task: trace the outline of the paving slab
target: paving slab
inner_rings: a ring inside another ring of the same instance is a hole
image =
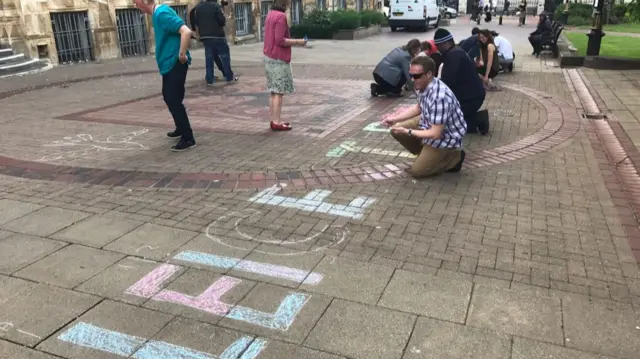
[[[524,338],[514,337],[512,347],[512,354],[511,359],[529,359],[533,358],[566,359],[614,359],[614,358],[597,354],[580,351],[573,349],[537,341]]]
[[[600,302],[592,302],[569,297],[562,301],[563,318],[566,341],[565,345],[572,348],[628,359],[637,358],[640,351],[640,316],[632,311],[610,306]]]
[[[38,210],[44,207],[43,205],[36,204],[25,202],[18,201],[7,199],[2,199],[0,202],[0,224],[4,224]]]
[[[67,323],[76,318],[100,301],[97,297],[43,284],[38,284],[5,302],[0,303],[0,322],[11,323],[11,329],[6,331],[0,331],[0,338],[5,338],[13,342],[29,346],[35,345]]]
[[[314,327],[332,300],[324,295],[303,293],[299,291],[263,283],[259,283],[236,305],[250,309],[275,314],[281,307],[288,296],[294,294],[305,295],[303,305],[294,310],[295,305],[288,305],[279,316],[292,318],[289,326],[278,328],[267,327],[253,323],[263,322],[254,320],[250,322],[241,319],[252,319],[252,313],[248,311],[241,315],[235,315],[231,312],[220,321],[220,325],[265,337],[295,343],[300,345]],[[292,314],[286,316],[287,311]]]
[[[200,296],[215,283],[225,276],[209,271],[190,268],[185,271],[185,272],[167,285],[165,290],[177,293],[191,297],[196,297]],[[212,324],[218,323],[226,312],[218,313],[214,311],[210,312],[182,304],[178,302],[163,300],[158,300],[157,296],[145,302],[144,307],[176,315],[180,315],[189,318]],[[247,295],[256,283],[252,281],[238,279],[236,284],[226,291],[216,292],[221,295],[218,299],[224,303],[234,305]]]
[[[161,263],[134,257],[126,257],[75,288],[75,290],[135,305],[141,305],[149,299],[124,292],[130,287],[139,281],[152,271],[161,265]],[[177,278],[184,270],[183,269],[175,274]]]
[[[304,343],[305,346],[357,359],[398,359],[402,357],[403,351],[408,341],[416,320],[416,316],[373,306],[336,299],[332,303]]]
[[[469,281],[444,278],[400,270],[396,270],[391,280],[385,290],[378,304],[380,306],[398,310],[464,324],[471,295],[473,283]]]
[[[15,234],[7,238],[0,239],[0,273],[10,274],[27,266],[58,250],[68,244],[66,243],[34,236],[19,234]]]
[[[20,217],[3,225],[3,228],[15,232],[33,235],[37,236],[46,237],[64,228],[89,216],[88,213],[67,209],[52,207],[46,207]]]
[[[467,321],[467,325],[489,329],[499,332],[521,336],[557,344],[562,344],[564,340],[562,330],[562,313],[559,299],[542,296],[527,295],[509,290],[479,285],[475,287],[472,298]]]
[[[97,248],[101,248],[111,242],[119,238],[134,229],[144,224],[144,222],[137,221],[103,215],[94,215],[74,224],[63,230],[52,235],[51,238],[57,239],[68,242],[75,243]]]
[[[483,329],[475,328],[428,318],[419,317],[406,350],[403,359],[510,359],[510,353],[511,345],[509,336]]]
[[[0,359],[56,359],[57,357],[41,352],[19,345],[14,344],[0,339]]]
[[[322,260],[314,269],[314,271],[323,275],[323,280],[319,283],[314,285],[306,284],[301,285],[300,288],[311,292],[324,294],[329,296],[371,304],[375,304],[379,299],[393,273],[394,269],[389,267],[366,263],[349,259],[330,256],[326,256]]]
[[[51,284],[68,288],[72,288],[82,283],[115,263],[125,256],[121,254],[92,248],[74,244],[72,244],[46,257],[15,273],[16,276],[32,280]]]
[[[195,232],[148,223],[139,227],[104,247],[105,249],[153,260],[161,260],[165,258],[182,245],[196,236]]]
[[[170,322],[173,316],[138,307],[116,302],[105,300],[98,305],[63,328],[38,346],[37,349],[70,359],[108,359],[123,358],[114,354],[61,340],[58,337],[79,323],[85,323],[105,329],[140,338],[147,339],[152,337]],[[97,345],[103,344],[100,338],[89,338]]]
[[[255,337],[236,331],[204,323],[191,319],[177,317],[153,337],[153,340],[161,341],[218,357],[227,349],[238,340],[244,337],[251,339],[255,339]],[[262,354],[256,358],[262,359]]]
[[[227,268],[205,265],[191,261],[177,260],[173,258],[183,252],[188,251],[204,253],[219,256],[242,259],[249,255],[253,249],[257,247],[258,243],[243,240],[231,239],[225,239],[226,245],[219,242],[209,237],[205,234],[200,234],[186,243],[175,251],[171,256],[170,263],[176,263],[185,266],[212,271],[219,273],[227,273],[231,270]]]
[[[266,346],[257,359],[345,359],[344,357],[299,346],[271,339],[269,339]]]
[[[313,253],[307,253],[291,256],[286,255],[282,256],[270,254],[271,253],[279,253],[280,250],[283,253],[291,253],[288,249],[281,247],[269,245],[267,250],[263,245],[258,247],[245,258],[246,260],[271,265],[283,266],[305,271],[310,272],[320,261],[323,258],[323,254]],[[298,287],[301,283],[266,274],[254,273],[234,268],[228,274],[240,277],[294,288]],[[263,253],[267,251],[270,253]]]
[[[24,280],[18,278],[0,275],[0,305],[11,301],[18,300],[22,297],[24,292],[31,290],[38,285],[36,283]],[[0,317],[0,323],[2,320]]]

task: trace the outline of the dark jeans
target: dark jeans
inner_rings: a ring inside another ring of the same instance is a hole
[[[177,63],[170,72],[162,76],[162,90],[163,98],[174,120],[177,133],[181,134],[183,140],[189,141],[194,139],[187,113],[183,102],[185,95],[185,85],[188,69],[188,64]]]
[[[205,48],[205,60],[206,74],[205,78],[208,83],[213,83],[214,79],[214,70],[213,65],[216,58],[220,59],[222,69],[226,80],[228,81],[232,81],[234,77],[233,71],[231,70],[230,57],[230,50],[226,39],[220,38],[209,38],[201,40]]]
[[[542,39],[540,35],[530,35],[528,39],[533,49],[533,53],[535,54],[539,54],[541,49],[540,48],[541,39]]]
[[[379,76],[378,74],[374,73],[373,75],[375,83],[378,85],[376,90],[377,94],[383,95],[388,93],[397,94],[402,94],[402,88],[405,84],[407,80],[403,79],[395,86],[391,85]]]
[[[465,122],[467,123],[467,133],[477,133],[478,129],[478,125],[477,114],[483,103],[486,95],[484,95],[480,98],[471,100],[461,101],[460,102],[461,109],[463,113]]]

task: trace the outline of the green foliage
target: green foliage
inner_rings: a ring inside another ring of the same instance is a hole
[[[626,5],[626,9],[625,18],[628,22],[640,22],[640,0],[634,0]]]
[[[593,20],[593,6],[589,4],[575,3],[569,3],[569,16],[568,18],[569,26],[581,26],[590,25]],[[556,8],[554,15],[554,20],[559,21],[563,12],[565,8],[564,3]]]
[[[302,38],[306,35],[311,39],[332,39],[335,31],[331,25],[300,23],[292,26],[290,30],[292,38]]]
[[[331,24],[330,12],[326,10],[320,10],[316,9],[312,11],[303,15],[302,24],[306,24],[325,25],[330,26]]]
[[[321,38],[312,36],[311,32],[325,34],[325,38],[330,38],[326,33],[343,29],[352,30],[362,27],[368,27],[374,25],[386,25],[387,19],[383,13],[373,10],[365,10],[358,12],[351,9],[343,9],[332,11],[316,9],[304,15],[300,24],[294,26],[296,31],[309,31],[308,36],[314,38]],[[292,26],[292,32],[294,31]]]
[[[364,11],[360,13],[360,22],[361,26],[365,27],[369,27],[372,23],[373,20],[371,12],[367,11]]]
[[[354,30],[361,27],[361,14],[351,9],[345,10],[339,10],[331,12],[331,21],[334,29],[339,30]]]

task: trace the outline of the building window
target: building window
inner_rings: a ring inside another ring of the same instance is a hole
[[[234,5],[236,32],[236,36],[240,36],[247,35],[251,33],[251,23],[252,7],[252,3],[239,3]]]
[[[67,12],[51,13],[50,17],[58,58],[60,64],[94,61],[93,52],[93,44],[92,33],[87,10],[78,12]]]
[[[116,9],[116,24],[121,55],[121,56],[126,57],[144,55],[148,54],[148,48],[149,38],[145,21],[145,16],[139,9]]]
[[[302,0],[292,0],[291,5],[291,19],[293,24],[299,24],[302,18],[302,13],[303,9],[302,4]]]
[[[170,6],[183,20],[186,23],[184,24],[188,23],[188,9],[187,5],[174,5]]]
[[[320,10],[326,10],[326,0],[317,0],[317,9]]]
[[[272,5],[273,5],[273,1],[261,1],[261,34],[264,34],[264,26],[267,15],[270,10]]]

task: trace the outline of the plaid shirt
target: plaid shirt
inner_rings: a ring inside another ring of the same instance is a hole
[[[434,125],[444,125],[441,138],[437,139],[423,139],[424,144],[437,148],[460,148],[462,145],[462,139],[466,133],[467,127],[459,102],[449,87],[438,78],[433,78],[431,82],[426,89],[418,93],[421,112],[419,127],[422,129],[429,129]]]

